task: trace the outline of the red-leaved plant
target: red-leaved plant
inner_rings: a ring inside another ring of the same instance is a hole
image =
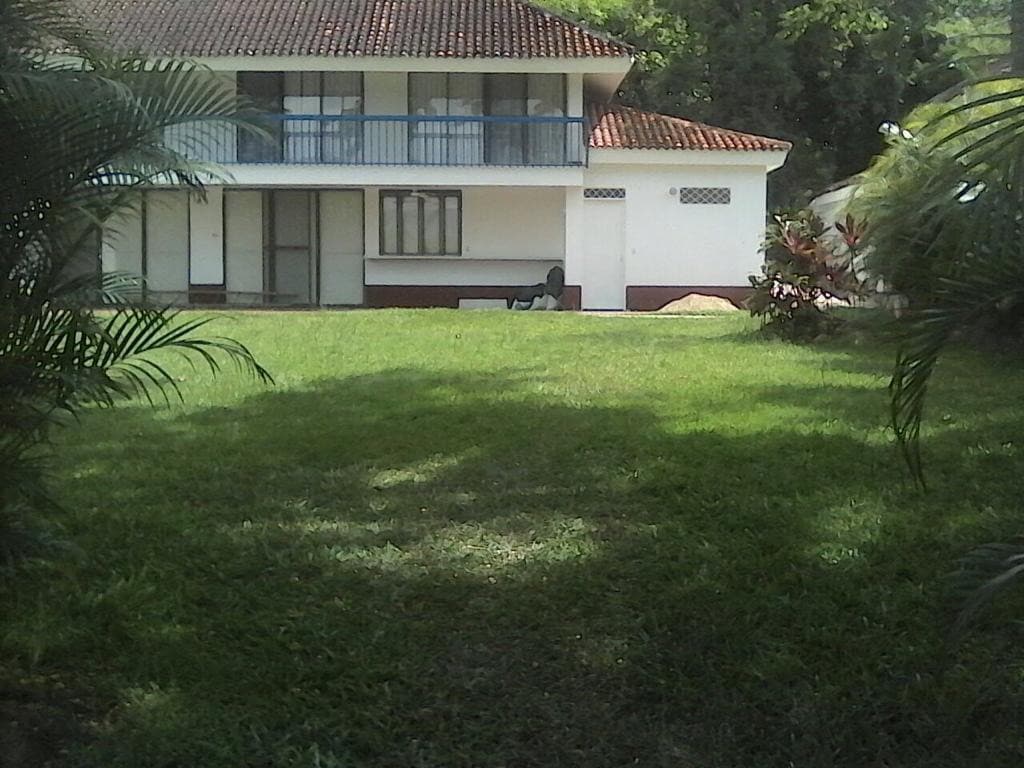
[[[760,317],[764,327],[777,331],[790,338],[812,338],[832,332],[841,324],[831,309],[838,305],[848,305],[864,293],[864,285],[857,276],[854,264],[858,255],[857,251],[866,227],[849,215],[834,226],[840,235],[841,243],[826,236],[824,223],[814,212],[805,209],[796,212],[775,214],[773,223],[768,227],[764,246],[765,262],[759,275],[751,275],[749,279],[754,290],[746,304],[752,315]]]

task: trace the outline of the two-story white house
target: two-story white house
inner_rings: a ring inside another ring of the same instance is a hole
[[[766,174],[785,163],[789,143],[615,105],[615,93],[633,63],[631,50],[522,0],[76,0],[92,28],[123,49],[195,59],[230,78],[236,87],[275,114],[272,143],[230,128],[197,144],[183,128],[168,137],[185,151],[223,165],[231,182],[209,187],[204,200],[175,188],[146,190],[141,210],[106,233],[102,247],[102,268],[143,274],[149,295],[158,302],[288,306],[458,306],[461,300],[507,298],[519,286],[542,282],[552,265],[565,268],[567,304],[586,309],[650,309],[695,290],[736,299],[747,291],[747,275],[757,270],[766,213]]]

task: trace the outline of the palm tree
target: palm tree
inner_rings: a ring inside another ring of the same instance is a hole
[[[1024,53],[1024,0],[1012,0],[1010,7],[1010,43],[1009,68],[974,80],[931,110],[938,112],[909,140],[902,139],[880,162],[891,175],[891,185],[870,201],[873,232],[870,239],[877,260],[912,265],[900,278],[913,289],[910,313],[903,324],[900,349],[890,385],[892,424],[912,476],[926,487],[919,439],[929,382],[944,347],[959,334],[982,325],[1017,338],[1024,327]],[[953,583],[961,602],[956,631],[963,631],[981,607],[1001,591],[1024,578],[1024,545],[1000,542],[979,547],[962,559]]]
[[[202,142],[203,126],[223,125],[226,121],[254,131],[254,114],[242,105],[227,83],[192,63],[114,56],[83,35],[80,20],[68,15],[69,4],[60,0],[0,0],[0,219],[0,561],[20,548],[18,532],[46,497],[41,464],[51,429],[88,403],[113,404],[117,399],[141,394],[148,398],[180,394],[176,383],[154,352],[172,350],[202,361],[216,373],[226,358],[262,382],[272,379],[245,346],[228,338],[199,336],[210,320],[180,317],[174,310],[144,306],[133,299],[136,278],[77,269],[85,245],[97,242],[100,225],[134,205],[138,189],[154,182],[182,184],[201,194],[203,181],[216,178],[217,170],[192,162],[163,143],[164,128],[186,122],[198,125],[197,140]]]

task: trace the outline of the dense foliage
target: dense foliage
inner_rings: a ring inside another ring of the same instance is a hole
[[[900,138],[867,174],[858,205],[870,207],[873,227],[869,237],[869,265],[908,297],[911,305],[902,325],[902,344],[891,386],[893,426],[912,472],[922,485],[926,480],[920,448],[920,436],[931,379],[945,347],[953,340],[967,337],[984,344],[991,354],[1019,361],[1024,340],[1024,227],[1024,160],[1022,105],[1024,101],[1024,80],[1009,78],[971,88],[914,131],[913,138]],[[964,606],[958,624],[960,630],[997,594],[1024,577],[1024,549],[1017,543],[995,543],[978,548],[964,559],[954,581]],[[1007,400],[1020,402],[1020,391],[1009,391]],[[1007,435],[1011,442],[1020,435]]]
[[[989,354],[1019,362],[1024,338],[1024,227],[1024,43],[1024,2],[1013,0],[1009,17],[1010,46],[984,66],[976,77],[910,117],[905,128],[895,132],[890,147],[863,177],[856,205],[870,210],[873,226],[869,239],[869,266],[910,299],[909,311],[901,328],[902,343],[891,385],[892,423],[910,469],[922,486],[926,482],[919,441],[932,375],[948,342],[967,336],[987,342]],[[1024,548],[1019,541],[990,543],[977,548],[963,558],[953,581],[960,607],[956,629],[962,631],[996,595],[1024,579]],[[1020,402],[1020,390],[1007,392],[1008,402]]]
[[[786,166],[769,177],[772,206],[802,205],[810,194],[832,181],[861,171],[883,146],[877,127],[886,120],[899,120],[909,109],[954,85],[962,75],[946,64],[955,57],[962,66],[976,63],[982,51],[971,32],[993,30],[992,18],[1005,10],[1005,2],[934,0],[898,0],[894,2],[825,0],[547,0],[549,4],[637,47],[640,63],[624,86],[622,98],[637,105],[733,128],[789,139],[796,145]]]

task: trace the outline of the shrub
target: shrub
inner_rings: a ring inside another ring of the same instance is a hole
[[[768,228],[764,247],[765,261],[760,274],[749,276],[754,291],[746,304],[752,315],[760,317],[764,327],[792,339],[809,339],[834,332],[841,322],[831,310],[837,304],[849,304],[864,293],[864,287],[855,270],[854,263],[857,258],[857,248],[864,231],[863,225],[848,216],[845,222],[837,222],[836,227],[841,236],[841,244],[826,235],[823,221],[812,211],[806,209],[791,213],[778,213]]]

